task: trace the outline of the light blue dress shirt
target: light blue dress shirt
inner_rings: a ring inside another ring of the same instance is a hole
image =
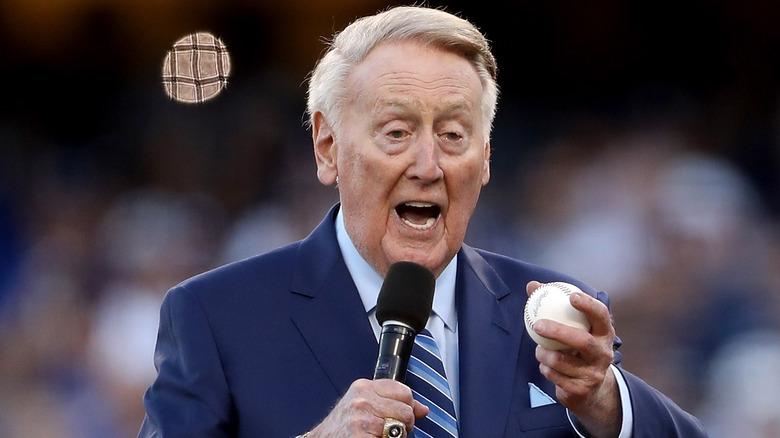
[[[436,341],[439,348],[456,410],[458,414],[458,353],[457,314],[455,304],[455,286],[457,257],[455,257],[436,280],[432,312],[426,327],[431,333]],[[347,233],[344,225],[342,212],[340,210],[336,219],[336,232],[339,245],[346,264],[359,293],[378,341],[382,329],[375,316],[376,304],[383,279],[365,260],[359,253]]]

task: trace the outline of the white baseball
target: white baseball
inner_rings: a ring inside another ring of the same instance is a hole
[[[590,332],[590,324],[585,314],[574,308],[570,302],[571,293],[582,292],[579,288],[571,284],[562,282],[555,282],[542,285],[533,291],[526,303],[524,314],[525,326],[528,333],[536,343],[549,350],[562,350],[570,347],[558,341],[541,336],[533,330],[533,325],[540,319],[547,319]]]

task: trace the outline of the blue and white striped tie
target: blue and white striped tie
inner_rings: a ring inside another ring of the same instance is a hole
[[[430,332],[426,328],[415,337],[415,342],[407,370],[406,383],[413,391],[414,398],[430,408],[428,416],[415,422],[414,438],[458,438],[458,428],[453,401],[438,347]]]

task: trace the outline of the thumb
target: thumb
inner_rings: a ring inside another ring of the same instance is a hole
[[[417,419],[426,417],[430,411],[430,408],[424,404],[423,404],[417,400],[414,400],[412,405],[415,418],[417,418]]]
[[[534,280],[527,283],[526,288],[527,295],[531,296],[531,293],[544,284],[542,283]]]

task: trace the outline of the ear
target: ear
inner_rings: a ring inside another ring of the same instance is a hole
[[[491,148],[489,140],[485,145],[484,158],[483,167],[482,186],[484,186],[489,182],[490,178],[490,160]]]
[[[338,175],[337,162],[337,147],[333,131],[330,125],[321,112],[315,112],[312,125],[312,136],[315,158],[317,166],[317,175],[320,182],[325,185],[331,185],[335,183]]]

